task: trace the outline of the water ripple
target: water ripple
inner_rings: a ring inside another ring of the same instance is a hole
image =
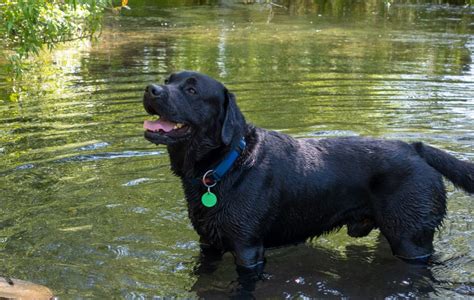
[[[135,179],[121,185],[124,186],[135,186],[143,183],[145,182],[152,181],[155,179],[149,178],[137,178],[139,179]]]
[[[159,156],[165,153],[162,151],[125,151],[121,152],[109,152],[96,154],[84,155],[80,155],[59,159],[54,162],[60,163],[75,162],[80,162],[95,161],[122,158],[142,157],[145,156]]]
[[[109,143],[105,142],[100,142],[96,143],[88,145],[78,148],[78,150],[86,151],[100,149],[100,148],[104,148],[110,145]]]

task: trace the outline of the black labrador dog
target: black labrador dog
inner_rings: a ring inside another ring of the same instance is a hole
[[[459,160],[447,153],[419,142],[410,144],[401,141],[354,137],[323,139],[296,139],[284,134],[255,127],[247,123],[236,103],[235,96],[221,83],[203,74],[185,71],[173,74],[161,85],[148,85],[144,95],[144,107],[149,114],[160,116],[157,121],[145,121],[145,138],[153,143],[167,145],[172,170],[182,181],[192,225],[200,236],[203,253],[232,251],[239,274],[262,274],[265,248],[298,243],[346,225],[350,236],[363,237],[377,227],[388,241],[394,255],[409,262],[426,263],[433,252],[433,235],[446,213],[446,194],[442,176],[446,177],[456,185],[470,193],[474,193],[474,164]]]

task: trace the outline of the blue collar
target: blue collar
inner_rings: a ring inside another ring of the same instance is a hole
[[[246,145],[245,139],[242,137],[237,145],[233,145],[232,149],[225,157],[217,166],[214,170],[209,170],[203,175],[202,182],[206,187],[211,185],[214,186],[217,182],[221,180],[230,169],[240,155],[245,149]],[[212,182],[205,181],[211,178]]]

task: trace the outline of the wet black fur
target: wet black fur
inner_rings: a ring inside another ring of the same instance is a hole
[[[364,236],[377,227],[388,241],[394,255],[409,260],[420,258],[424,261],[433,253],[433,235],[446,213],[446,194],[442,176],[446,177],[459,187],[474,194],[474,164],[459,160],[447,153],[419,142],[411,144],[402,141],[355,137],[323,139],[296,139],[284,134],[255,127],[247,123],[236,104],[235,98],[222,84],[207,76],[193,72],[183,72],[172,75],[157,97],[147,90],[143,101],[148,112],[161,115],[172,121],[182,121],[193,129],[188,136],[173,138],[164,137],[159,134],[145,133],[146,138],[157,144],[167,144],[173,172],[181,179],[187,201],[191,222],[200,236],[204,252],[217,252],[232,251],[240,274],[245,274],[245,270],[262,270],[265,248],[297,243],[347,225],[349,235],[356,237]],[[216,166],[242,135],[248,146],[232,168],[212,190],[218,196],[218,204],[212,208],[205,208],[199,199],[206,190],[198,179],[208,170]],[[188,93],[189,86],[198,93]]]

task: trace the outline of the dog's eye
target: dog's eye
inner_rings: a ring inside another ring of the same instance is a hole
[[[194,88],[190,87],[191,88],[187,88],[186,91],[188,93],[192,95],[198,94],[197,93],[197,92]]]

